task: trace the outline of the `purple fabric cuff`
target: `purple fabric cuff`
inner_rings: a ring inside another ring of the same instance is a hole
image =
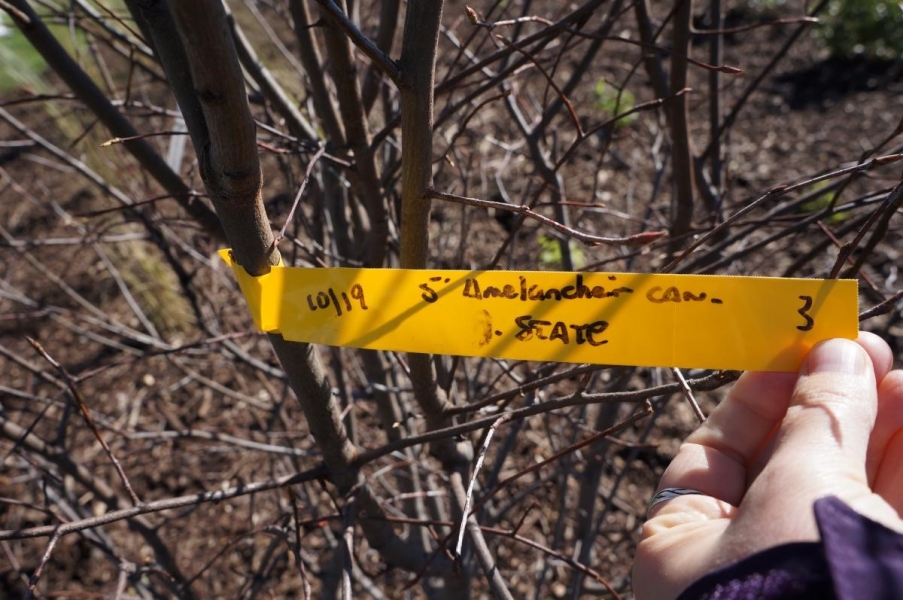
[[[683,591],[677,600],[783,600],[816,598],[827,600],[891,600],[903,597],[903,536],[857,513],[836,497],[830,496],[815,501],[814,510],[821,537],[821,542],[803,542],[787,544],[767,549],[705,575]]]

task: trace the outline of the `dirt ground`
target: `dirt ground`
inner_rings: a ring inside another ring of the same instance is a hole
[[[138,497],[145,503],[286,477],[316,467],[321,456],[265,336],[255,331],[229,272],[214,258],[215,246],[192,226],[173,202],[156,202],[155,222],[176,230],[186,245],[162,252],[142,226],[117,212],[95,213],[115,205],[70,164],[31,143],[8,123],[0,126],[0,343],[0,529],[22,529],[102,515],[131,505],[111,463],[81,418],[67,384],[26,339],[33,338],[70,374]],[[176,597],[189,588],[197,598],[300,598],[305,575],[318,593],[336,589],[345,519],[330,487],[315,480],[216,502],[191,504],[63,537],[56,546],[37,587],[43,598],[89,598]],[[630,566],[648,500],[679,443],[698,424],[693,411],[680,393],[654,398],[652,416],[510,482],[479,514],[479,523],[542,545],[541,549],[500,533],[491,542],[511,591],[534,598],[569,598],[575,571],[569,560],[583,561],[624,598],[630,598]],[[766,191],[898,151],[902,138],[892,136],[903,118],[903,68],[900,63],[831,58],[805,33],[749,99],[725,138],[722,217],[729,216]],[[821,184],[764,205],[729,228],[724,247],[694,254],[683,265],[688,272],[826,277],[835,263],[839,245],[850,241],[900,178],[900,162],[851,177],[833,216],[805,221],[827,202]],[[614,236],[668,228],[670,184],[659,148],[663,118],[652,113],[623,129],[587,141],[564,171],[574,228]],[[512,392],[524,381],[567,371],[570,366],[446,358],[439,365],[455,402],[477,402],[504,391],[512,409],[576,393],[645,389],[675,381],[670,369],[606,368],[565,378],[525,394]],[[436,160],[436,188],[488,199],[502,193],[519,203],[535,185],[511,121],[492,105],[455,139],[451,159]],[[12,90],[2,103],[15,117],[136,199],[153,197],[156,188],[121,148],[99,149],[107,135],[80,104],[67,98],[21,103],[32,91]],[[631,415],[643,404],[588,404],[533,417],[500,430],[487,455],[482,491]],[[436,202],[432,224],[432,265],[440,269],[487,266],[507,235],[505,218],[486,211]],[[347,349],[320,348],[334,387],[355,423],[359,448],[378,448],[386,439],[358,352]],[[721,79],[722,108],[726,115],[796,27],[792,24],[752,29],[727,37],[723,61],[744,71]],[[861,259],[860,310],[870,309],[899,291],[903,223],[898,212],[889,219],[886,232],[867,253],[862,242],[849,260]],[[443,478],[423,446],[370,463],[364,472],[382,494],[399,533],[425,525],[408,523],[396,470],[415,463],[431,486],[422,497],[444,499]],[[384,563],[358,539],[354,597],[422,597],[409,574]],[[47,538],[0,541],[0,597],[20,597],[47,547]],[[264,155],[265,193],[274,227],[281,227],[306,160]],[[667,248],[666,241],[643,249],[580,248],[584,269],[648,272],[662,267]],[[502,268],[555,269],[555,259],[543,258],[542,229],[528,222],[498,263]],[[173,101],[149,84],[129,111],[148,130],[167,131]],[[691,70],[690,106],[695,151],[709,143],[707,71]],[[624,81],[640,54],[614,46],[594,64],[594,80]],[[903,325],[900,302],[861,325],[885,337],[903,363]],[[305,205],[294,230],[304,244],[285,246],[285,256],[304,264],[313,252],[306,230],[319,217]],[[581,115],[593,113],[594,89],[581,85],[571,97]],[[641,68],[629,86],[639,104],[655,97]],[[590,573],[576,597],[613,597]],[[388,356],[400,394],[409,392],[402,357]],[[723,395],[724,387],[696,395],[702,409],[709,413]],[[437,133],[434,154],[443,155],[456,129],[450,125]],[[447,26],[460,27],[460,3],[447,3]],[[596,490],[593,515],[579,513],[586,490]],[[693,57],[707,60],[703,36],[695,36]],[[182,173],[193,186],[202,186],[188,159]],[[407,424],[417,432],[423,420],[412,407]],[[542,77],[525,80],[524,89],[543,90]],[[712,227],[703,215],[694,224],[694,235]],[[437,115],[461,92],[438,98]],[[488,593],[480,576],[472,582],[478,597]],[[753,23],[759,16],[737,13],[737,24]],[[425,526],[429,535],[440,536],[444,523]],[[443,37],[443,61],[455,54]]]

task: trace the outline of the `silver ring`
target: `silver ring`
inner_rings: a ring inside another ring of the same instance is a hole
[[[694,489],[684,488],[664,488],[655,494],[649,504],[647,510],[647,518],[655,506],[667,501],[681,496],[690,495],[707,495],[702,492]]]

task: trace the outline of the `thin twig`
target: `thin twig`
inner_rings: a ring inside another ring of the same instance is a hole
[[[132,570],[133,564],[125,561],[120,561],[119,565],[119,569],[116,592],[112,600],[121,600],[127,586],[130,573]]]
[[[757,22],[730,28],[724,28],[702,29],[691,28],[691,32],[695,35],[732,35],[764,27],[793,24],[817,24],[821,21],[816,17],[806,16],[804,17],[795,17],[776,19],[768,21]]]
[[[472,24],[485,28],[491,31],[498,27],[502,27],[518,25],[526,23],[540,23],[549,27],[555,25],[551,20],[536,16],[529,16],[492,22],[486,22],[479,19],[477,14],[473,8],[465,5],[465,12]]]
[[[320,157],[325,153],[326,149],[325,145],[321,145],[317,151],[312,157],[308,165],[303,179],[296,195],[289,213],[279,233],[273,240],[273,250],[283,240],[288,226],[293,221],[293,217],[308,183],[314,167]]]
[[[597,236],[580,232],[536,212],[526,205],[516,205],[503,202],[490,201],[447,193],[432,189],[428,189],[424,197],[486,208],[491,208],[513,212],[535,220],[583,243],[589,246],[601,245],[637,247],[647,245],[667,235],[665,231],[644,232],[624,237],[609,237]]]
[[[307,450],[298,448],[261,443],[223,433],[192,429],[183,429],[179,430],[171,430],[125,433],[124,437],[129,440],[169,440],[194,439],[214,441],[233,446],[237,448],[279,455],[298,457],[308,457],[320,454],[318,450]]]
[[[85,421],[110,459],[134,505],[138,506],[141,502],[131,485],[121,465],[104,439],[92,418],[83,396],[77,387],[74,380],[62,365],[50,356],[42,346],[37,341],[30,337],[25,337],[29,343],[49,364],[55,368],[59,375],[63,378]]]
[[[695,398],[691,389],[679,368],[671,368],[672,373],[674,374],[680,384],[682,391],[690,406],[700,423],[704,423],[706,420],[705,414],[704,414]]]
[[[30,600],[33,596],[36,586],[46,564],[50,558],[55,547],[63,535],[60,531],[60,527],[51,537],[39,563],[29,581],[28,588],[22,600]]]
[[[295,546],[294,550],[296,567],[302,580],[302,587],[305,600],[311,600],[311,586],[301,554],[301,542],[302,538],[300,514],[297,496],[292,487],[288,486],[286,489],[292,504],[295,539]]]
[[[400,85],[403,74],[397,63],[387,55],[371,40],[365,35],[361,31],[339,7],[333,0],[316,0],[322,9],[325,17],[342,28],[354,44],[384,72],[396,85]]]
[[[565,379],[570,379],[578,376],[596,372],[603,367],[597,365],[581,365],[560,372],[523,383],[512,389],[494,394],[476,402],[450,408],[448,412],[453,416],[475,412],[487,406],[498,405],[516,396],[522,396],[531,391]],[[488,389],[495,389],[495,383]]]
[[[559,560],[574,569],[586,575],[591,577],[605,588],[612,596],[613,600],[623,600],[623,598],[603,576],[593,569],[555,550],[528,538],[521,536],[513,531],[490,527],[482,527],[485,532],[509,538],[532,547],[542,552]]]
[[[822,221],[816,222],[817,227],[821,230],[834,246],[842,251],[845,247],[838,238]],[[866,273],[859,272],[859,275],[864,283],[866,283],[879,297],[883,298],[884,296],[878,285],[875,284],[871,277]],[[849,263],[855,264],[855,262],[850,255],[845,256],[845,261]]]
[[[724,73],[731,74],[742,74],[743,70],[733,66],[727,65],[712,65],[692,58],[684,54],[665,47],[619,36],[602,36],[577,30],[570,28],[565,29],[574,35],[591,39],[600,39],[610,41],[615,41],[637,46],[672,56],[672,57],[686,62],[706,70],[713,70]]]
[[[903,204],[903,183],[899,183],[894,189],[876,212],[880,213],[880,217],[877,221],[874,230],[862,250],[857,257],[853,266],[844,273],[844,277],[853,278],[858,274],[868,256],[871,256],[873,251],[879,242],[886,236],[891,218],[894,216]]]
[[[132,204],[103,209],[88,211],[80,213],[74,213],[73,216],[81,218],[91,218],[115,212],[133,210],[137,207],[154,203],[168,199],[177,199],[175,195],[171,194],[165,194],[141,200],[135,200]],[[190,201],[193,199],[206,197],[207,194],[191,191],[186,194]]]
[[[709,144],[698,157],[701,160],[706,160],[711,153],[716,149],[722,136],[733,127],[734,123],[748,100],[777,65],[788,53],[799,37],[810,27],[810,23],[804,22],[793,31],[777,52],[773,56],[769,62],[748,85],[733,106],[730,112],[721,123],[717,133],[713,135]],[[822,0],[809,12],[809,16],[814,17],[824,10],[830,0]]]
[[[351,579],[353,574],[354,566],[353,546],[354,542],[354,524],[356,509],[356,494],[354,489],[348,496],[343,509],[343,531],[341,543],[342,563],[342,600],[352,600],[352,592]]]
[[[566,448],[547,459],[524,469],[501,482],[481,498],[474,506],[472,510],[476,511],[481,507],[496,493],[508,484],[521,477],[554,462],[562,457],[594,442],[604,436],[608,436],[618,432],[639,420],[648,416],[654,411],[647,405],[644,409],[637,412],[626,419],[603,431],[597,433],[584,440]],[[572,559],[566,558],[554,551],[548,552],[562,559],[569,565],[594,578],[607,588],[616,598],[620,598],[606,581],[594,571]],[[474,524],[481,530],[491,533],[509,536],[534,546],[545,552],[546,548],[535,542],[530,542],[510,531]],[[441,554],[451,539],[453,533],[449,533],[439,544],[436,550],[426,564]],[[425,575],[426,566],[406,585],[407,589]],[[397,519],[390,519],[394,522],[418,523],[412,519],[401,520]],[[518,418],[519,411],[511,411],[512,419]]]
[[[654,397],[679,392],[681,388],[679,383],[672,383],[639,390],[570,396],[524,407],[510,411],[512,420],[573,406],[615,402],[639,403]],[[432,431],[418,436],[413,436],[369,450],[363,451],[349,464],[349,468],[358,468],[377,459],[402,449],[465,434],[485,428],[496,420],[497,415],[491,415],[486,417]],[[737,379],[741,373],[737,371],[719,371],[705,376],[687,380],[688,385],[695,390],[711,391]]]
[[[830,280],[839,277],[840,272],[853,252],[871,228],[879,219],[882,215],[887,213],[889,208],[892,215],[896,210],[896,204],[898,203],[903,192],[903,181],[890,192],[880,206],[875,210],[871,214],[859,230],[853,240],[841,247],[834,265],[829,275]],[[858,270],[858,265],[854,264],[854,269]],[[864,255],[868,256],[868,251]]]
[[[468,517],[470,516],[473,490],[476,479],[481,468],[492,437],[498,427],[504,423],[511,419],[511,413],[505,413],[496,419],[494,423],[490,426],[473,470],[466,494],[458,536],[458,540],[454,552],[456,560],[461,559],[461,551],[463,543],[464,532]]]
[[[612,126],[622,118],[641,111],[650,110],[660,107],[666,102],[683,94],[690,92],[691,88],[685,88],[670,96],[657,99],[637,105],[632,109],[619,114],[587,131],[583,136],[577,138],[563,154],[553,167],[552,171],[557,173],[569,158],[579,147],[581,143],[597,132]],[[492,266],[496,265],[508,247],[516,237],[515,233],[521,226],[527,215],[521,215],[512,226],[512,231],[505,239],[496,251],[489,263]],[[529,208],[535,207],[541,195],[545,192],[549,185],[547,181],[543,181],[534,194],[531,201],[524,204]],[[636,246],[643,246],[665,236],[667,232],[651,232],[657,236],[648,242],[638,239]],[[636,236],[650,235],[648,232]]]
[[[486,526],[478,526],[483,532],[511,539],[528,545],[563,562],[572,568],[594,579],[602,585],[617,599],[621,598],[609,583],[595,570],[571,558],[534,541],[516,534],[523,523],[519,523],[514,528],[508,529]],[[448,521],[438,521],[434,520],[426,521],[416,519],[400,517],[387,517],[388,522],[425,527],[450,527],[455,525]],[[333,520],[338,517],[331,516],[321,518]],[[404,588],[408,588],[413,584],[409,581]]]
[[[118,144],[145,139],[150,137],[171,136],[185,136],[189,135],[187,131],[162,131],[160,132],[154,132],[125,137],[114,137],[100,144],[100,147],[109,147],[113,145]]]
[[[893,309],[896,303],[903,299],[903,289],[885,300],[871,308],[866,310],[859,314],[859,322],[885,314]]]
[[[465,509],[462,520],[466,525],[472,543],[473,553],[485,576],[493,597],[497,600],[514,600],[506,582],[497,566],[497,558],[489,548],[482,530],[474,515],[468,515]],[[450,474],[449,481],[453,495],[459,507],[466,504],[468,496],[464,489],[463,478],[460,471],[456,471]],[[456,572],[463,572],[461,561],[455,563]],[[460,558],[456,554],[456,561]]]
[[[598,432],[581,441],[571,445],[554,454],[548,458],[523,469],[499,482],[496,486],[484,494],[474,506],[473,510],[476,511],[498,492],[506,487],[512,482],[555,462],[563,457],[592,444],[601,439],[614,434],[653,413],[649,406],[636,412],[631,416],[608,428]]]
[[[536,44],[533,50],[534,54],[544,47],[566,30],[571,23],[578,23],[592,15],[606,0],[588,0],[585,4],[568,14],[555,24],[527,37],[518,40],[515,44],[519,49]],[[505,47],[463,69],[454,75],[447,78],[436,88],[436,93],[442,95],[460,89],[464,80],[475,73],[482,72],[488,65],[505,59],[514,52],[513,48]],[[516,65],[512,64],[508,66],[505,72],[498,75],[506,75],[515,69]],[[495,86],[494,82],[490,87]]]
[[[91,517],[69,522],[62,525],[43,526],[14,530],[0,530],[0,540],[24,539],[53,536],[58,530],[61,537],[76,532],[94,528],[146,514],[210,503],[217,503],[243,496],[315,480],[324,480],[328,475],[328,471],[324,464],[302,472],[264,481],[240,485],[223,490],[206,492],[153,501],[129,508],[112,511],[96,517]]]
[[[23,25],[27,25],[31,24],[31,19],[23,12],[19,10],[14,6],[4,0],[0,0],[0,9],[7,11],[7,12],[13,20],[17,21]]]
[[[861,163],[827,173],[790,185],[779,185],[769,190],[729,217],[723,222],[710,230],[698,239],[667,265],[660,270],[661,273],[669,273],[692,252],[711,238],[730,226],[740,218],[759,206],[766,201],[812,185],[824,180],[854,173],[867,171],[873,168],[893,163],[903,159],[903,154],[897,153],[873,158]]]
[[[533,54],[519,48],[510,40],[503,36],[497,35],[496,37],[502,41],[507,46],[524,55],[527,60],[532,63],[543,76],[551,87],[555,90],[559,98],[566,107],[570,117],[576,129],[579,136],[583,136],[584,132],[579,118],[573,105],[565,93],[554,80]]]

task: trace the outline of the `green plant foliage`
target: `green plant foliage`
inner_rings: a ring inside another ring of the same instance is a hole
[[[848,58],[858,56],[881,59],[892,59],[903,55],[903,5],[897,0],[831,0],[826,9],[819,16],[820,24],[813,29],[813,34],[823,46],[829,50],[833,58]],[[787,4],[787,0],[748,0],[747,6],[756,13],[764,14]]]
[[[754,11],[761,12],[769,11],[786,4],[786,0],[748,0],[748,7]]]
[[[562,258],[561,243],[558,238],[550,236],[541,233],[537,236],[537,240],[540,246],[539,262],[543,269],[562,269]],[[572,262],[575,269],[580,269],[584,267],[586,263],[586,258],[585,254],[581,248],[572,244],[570,248]]]
[[[825,209],[830,205],[834,197],[834,192],[829,190],[822,194],[803,204],[799,209],[805,213],[814,213]],[[838,223],[843,221],[849,217],[848,212],[835,212],[823,220],[827,223]],[[809,194],[825,188],[829,186],[828,181],[821,181],[803,190],[803,194]]]
[[[553,268],[560,267],[562,256],[559,243],[555,238],[541,234],[536,238],[541,248],[539,258],[540,264],[545,268]]]
[[[27,86],[40,91],[43,87],[40,75],[46,68],[46,64],[37,52],[32,47],[26,38],[16,29],[9,24],[4,12],[0,11],[0,17],[3,27],[0,39],[0,92],[23,86]]]
[[[867,56],[872,58],[889,59],[899,57],[903,52],[903,7],[895,0],[833,0],[822,18],[823,24],[816,29],[816,35],[835,57]]]
[[[605,79],[600,79],[596,84],[594,90],[596,98],[596,107],[610,117],[632,110],[635,106],[635,97],[633,93],[625,89],[618,89],[613,86],[609,86]],[[635,122],[638,114],[634,113],[618,119],[615,123],[614,128],[617,129],[628,126]]]

